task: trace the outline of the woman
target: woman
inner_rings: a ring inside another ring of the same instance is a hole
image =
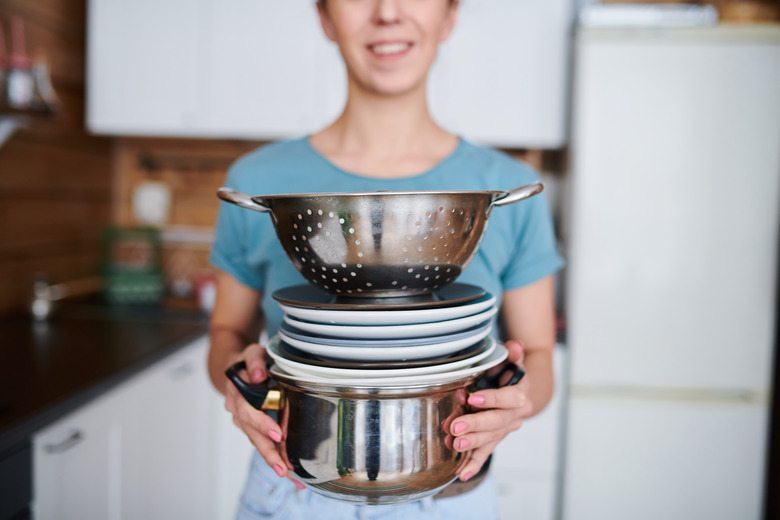
[[[555,247],[550,215],[542,196],[494,211],[479,251],[458,281],[478,285],[500,297],[506,333],[517,341],[506,341],[510,362],[523,363],[528,375],[516,386],[477,392],[468,401],[478,412],[460,417],[449,426],[455,449],[473,453],[456,481],[439,497],[396,506],[357,506],[315,495],[295,480],[279,451],[283,429],[267,415],[252,408],[223,375],[226,368],[242,358],[247,363],[246,377],[256,383],[264,380],[265,351],[256,343],[261,327],[257,306],[262,305],[265,329],[274,334],[282,314],[271,294],[279,288],[306,283],[282,252],[269,217],[226,204],[222,204],[211,261],[218,270],[216,304],[212,315],[209,369],[214,386],[226,395],[226,407],[257,449],[239,513],[239,518],[385,518],[389,515],[438,518],[497,517],[495,488],[485,463],[499,441],[548,403],[553,389],[552,354],[554,343],[554,317],[553,274],[562,264]],[[306,138],[272,144],[244,156],[231,167],[226,185],[248,193],[259,194],[349,191],[452,189],[504,190],[536,180],[536,174],[522,164],[498,152],[470,144],[438,126],[429,113],[426,97],[427,77],[440,43],[446,40],[455,25],[458,0],[318,0],[317,5],[322,27],[327,37],[338,45],[347,70],[348,97],[343,113],[330,126]]]

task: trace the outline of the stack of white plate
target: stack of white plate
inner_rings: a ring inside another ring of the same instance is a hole
[[[353,380],[384,382],[390,380],[408,382],[417,378],[440,374],[439,378],[463,377],[472,371],[487,370],[486,364],[492,366],[506,358],[506,350],[490,336],[497,310],[495,297],[474,286],[455,284],[449,291],[427,301],[386,299],[351,301],[334,301],[308,285],[277,291],[274,295],[285,315],[277,335],[269,343],[267,351],[279,368],[293,376],[326,380]]]

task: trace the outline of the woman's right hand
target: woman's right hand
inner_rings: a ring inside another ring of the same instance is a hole
[[[233,416],[233,422],[244,432],[266,462],[279,477],[289,477],[300,490],[305,487],[293,477],[291,472],[293,468],[283,450],[283,436],[281,427],[268,415],[250,405],[233,384],[228,381],[225,386],[225,407]],[[264,381],[269,377],[265,371],[266,355],[265,349],[258,344],[251,344],[243,350],[243,359],[246,364],[246,372],[241,374],[242,378],[248,382],[256,384]]]

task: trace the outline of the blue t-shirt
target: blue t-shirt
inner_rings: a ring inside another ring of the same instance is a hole
[[[391,190],[506,190],[539,180],[538,175],[526,165],[501,152],[461,140],[453,153],[430,170],[416,176],[388,179],[367,177],[347,172],[330,162],[310,145],[308,137],[266,145],[240,158],[230,168],[225,185],[248,194],[260,196],[279,194]],[[502,293],[534,282],[557,271],[563,263],[556,246],[551,216],[544,194],[520,202],[493,208],[484,237],[476,254],[456,282],[476,285],[497,296],[500,305]],[[220,205],[215,241],[210,257],[213,266],[230,274],[240,282],[263,293],[262,308],[268,333],[274,335],[282,319],[282,312],[272,295],[277,289],[308,283],[289,260],[277,238],[270,215],[246,209],[225,202]]]

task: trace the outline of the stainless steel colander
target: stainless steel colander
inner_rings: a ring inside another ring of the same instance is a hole
[[[534,183],[506,191],[392,191],[253,196],[224,187],[217,191],[221,199],[251,210],[270,213],[279,240],[290,260],[309,282],[330,293],[345,297],[391,297],[430,293],[453,282],[472,259],[482,238],[493,206],[502,206],[528,198],[543,191],[542,183]]]

